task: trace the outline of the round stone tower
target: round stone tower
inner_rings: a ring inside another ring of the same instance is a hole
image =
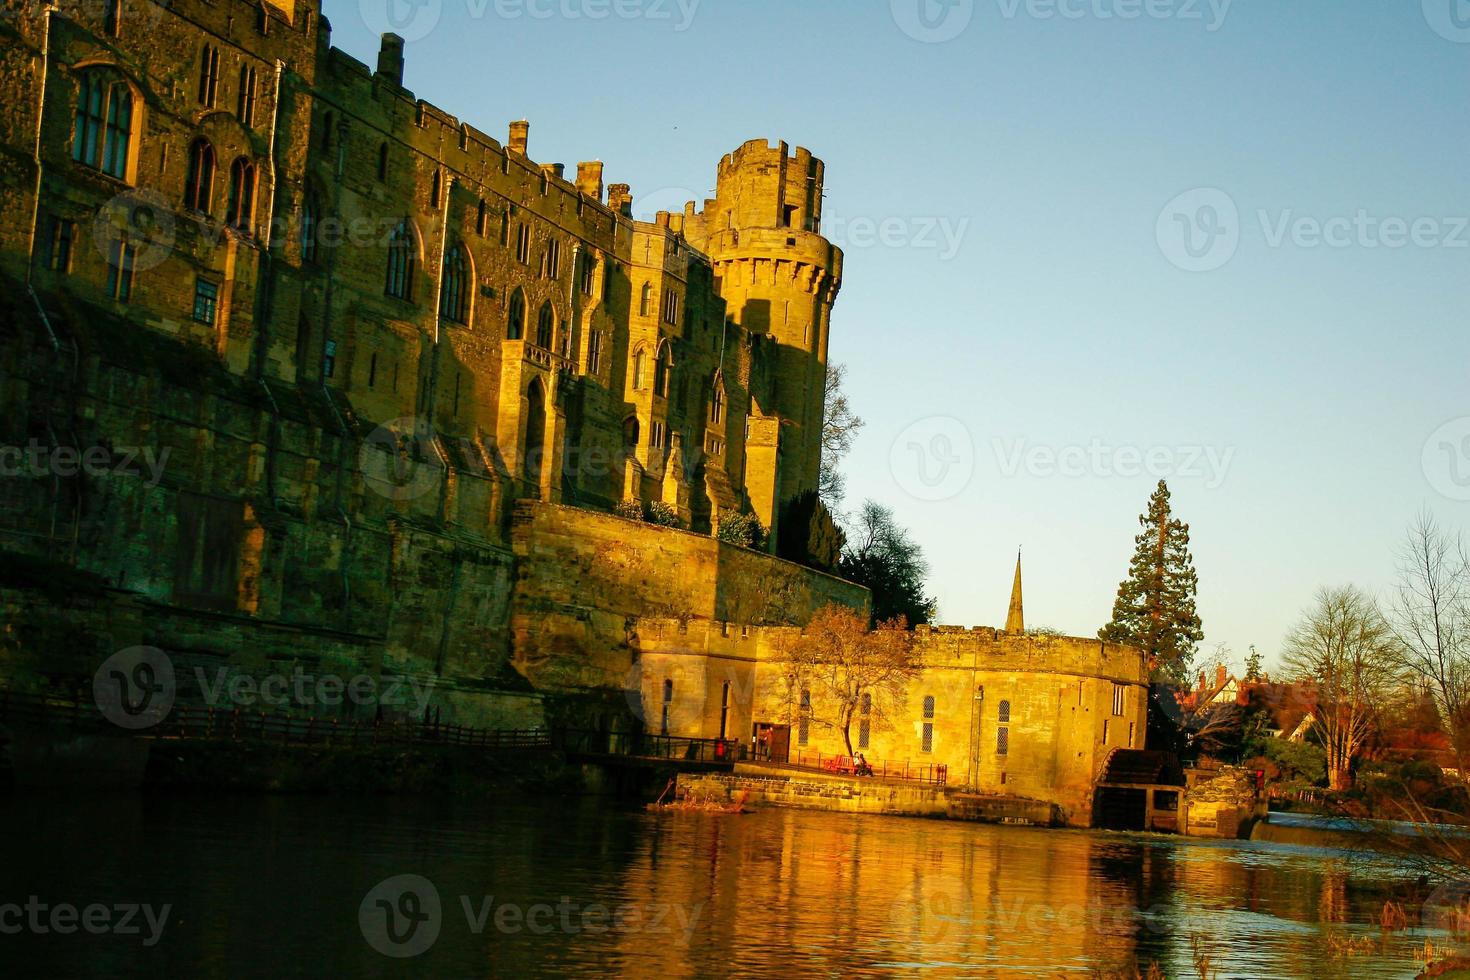
[[[754,401],[747,447],[745,482],[754,507],[766,526],[774,530],[783,503],[818,485],[830,314],[841,284],[842,252],[821,235],[824,165],[807,150],[754,139],[727,156],[719,164],[716,194],[698,215],[690,203],[683,224],[687,239],[711,258],[729,314],[752,338],[750,390]]]

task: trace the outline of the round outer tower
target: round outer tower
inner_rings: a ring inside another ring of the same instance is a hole
[[[774,531],[782,503],[818,485],[830,316],[841,282],[842,252],[820,234],[824,164],[807,150],[753,139],[725,157],[719,165],[715,199],[707,200],[701,215],[686,209],[685,237],[711,258],[730,317],[752,336],[753,352],[750,385],[753,398],[751,436],[747,454],[746,487],[759,516]]]

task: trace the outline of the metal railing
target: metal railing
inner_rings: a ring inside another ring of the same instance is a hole
[[[679,761],[721,763],[737,761],[738,741],[731,739],[716,739],[658,735],[646,733],[566,729],[559,729],[554,733],[553,740],[557,747],[570,754],[614,756],[665,759]]]
[[[947,785],[948,776],[947,765],[934,763],[913,763],[908,761],[866,760],[872,771],[872,778],[894,780],[905,780],[941,786]],[[840,754],[794,750],[785,763],[771,762],[767,763],[837,775],[856,776],[856,768],[852,757]],[[756,757],[755,762],[766,762]]]

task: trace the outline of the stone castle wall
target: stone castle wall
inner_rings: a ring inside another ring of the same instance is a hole
[[[949,784],[988,794],[1056,803],[1065,822],[1088,825],[1094,784],[1112,750],[1144,747],[1148,684],[1146,667],[1139,651],[1101,641],[1042,635],[1008,635],[994,629],[919,628],[915,651],[923,667],[897,700],[877,695],[864,740],[860,714],[851,731],[854,748],[875,763],[947,768]],[[783,651],[800,636],[794,627],[738,627],[721,623],[686,624],[667,619],[630,625],[640,652],[637,669],[629,673],[628,691],[653,731],[666,725],[670,734],[734,738],[749,746],[757,724],[789,726],[790,759],[811,762],[848,752],[841,731],[831,726],[833,706],[816,701],[804,727],[798,692],[790,690]]]
[[[403,88],[402,42],[385,35],[375,69],[333,48],[319,4],[128,0],[114,25],[102,4],[63,0],[54,14],[19,0],[0,0],[0,465],[0,547],[81,572],[102,591],[86,621],[103,627],[114,603],[138,624],[128,641],[156,645],[181,661],[252,672],[304,669],[432,678],[443,719],[520,726],[527,676],[557,692],[621,685],[630,618],[670,614],[754,623],[800,622],[825,600],[864,605],[862,589],[707,537],[725,513],[755,512],[768,527],[796,488],[781,475],[815,470],[822,390],[772,371],[788,332],[749,329],[727,311],[725,272],[670,221],[634,221],[628,184],[605,184],[601,163],[581,162],[573,173],[530,157],[529,123],[516,121],[500,142]],[[89,157],[77,105],[96,84],[105,110],[131,106],[117,164]],[[16,664],[47,661],[46,616],[66,618],[66,607],[37,596]],[[598,515],[620,502],[668,504],[694,535]],[[765,195],[721,164],[722,197],[752,206]],[[8,466],[32,445],[48,453],[41,465]],[[79,660],[52,678],[64,686],[87,674]],[[206,190],[197,163],[205,146],[215,161]],[[785,238],[770,236],[772,263],[785,256]],[[744,281],[741,302],[768,287]]]

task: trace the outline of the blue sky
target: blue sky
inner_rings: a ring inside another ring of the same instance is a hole
[[[1461,0],[1347,3],[1330,0],[878,0],[421,0],[395,9],[408,43],[406,84],[422,97],[500,138],[509,119],[531,119],[530,156],[541,161],[605,160],[608,181],[632,184],[638,212],[711,192],[718,158],[750,137],[806,145],[827,162],[826,232],[848,250],[844,286],[834,314],[831,356],[849,366],[849,395],[868,423],[847,463],[850,506],[869,496],[893,506],[929,556],[944,623],[1003,624],[1016,547],[1024,545],[1028,621],[1088,636],[1107,619],[1155,474],[1168,476],[1177,514],[1191,524],[1208,654],[1221,641],[1241,659],[1251,643],[1273,660],[1283,635],[1319,585],[1352,582],[1387,591],[1404,527],[1425,506],[1452,528],[1470,530],[1470,5]],[[373,64],[386,0],[326,0],[335,45]]]

